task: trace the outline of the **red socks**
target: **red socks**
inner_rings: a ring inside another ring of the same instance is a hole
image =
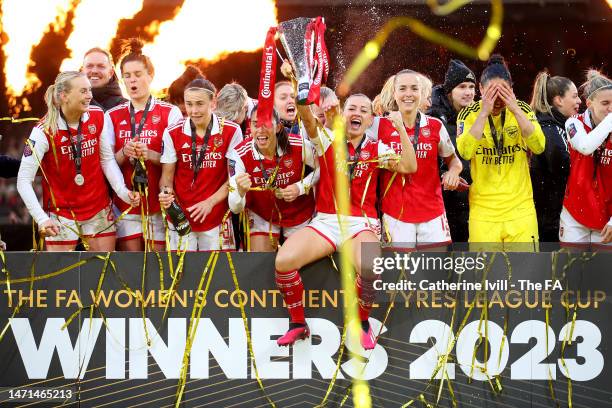
[[[277,270],[275,274],[276,285],[282,294],[288,309],[291,323],[305,323],[304,307],[302,301],[304,289],[301,278],[298,271],[294,270],[286,272],[282,272]]]
[[[361,321],[367,321],[369,317],[370,311],[374,302],[375,298],[375,290],[373,284],[374,280],[367,280],[358,275],[356,282],[356,286],[358,298],[359,313],[359,317]]]

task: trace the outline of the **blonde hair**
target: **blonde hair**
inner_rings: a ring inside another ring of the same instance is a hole
[[[423,106],[423,104],[428,102],[427,99],[431,97],[432,90],[433,84],[431,79],[427,76],[425,74],[419,73],[418,76],[421,81],[421,90],[420,94],[421,98],[421,103],[419,107],[420,110],[422,106]]]
[[[239,116],[242,112],[243,107],[247,100],[248,96],[246,89],[237,83],[231,83],[223,86],[223,87],[219,92],[217,96],[217,103],[216,114],[229,120],[236,121]]]
[[[84,72],[74,71],[65,71],[59,73],[56,78],[54,84],[48,87],[45,93],[44,99],[47,106],[47,112],[43,120],[42,125],[45,132],[52,135],[58,132],[58,123],[60,116],[60,97],[61,93],[68,92],[72,89],[71,81],[76,78],[85,76]]]
[[[379,108],[383,115],[392,111],[398,110],[398,108],[394,98],[394,89],[395,75],[392,75],[386,80],[380,93]]]
[[[530,105],[535,112],[546,113],[552,114],[552,107],[554,98],[557,96],[563,97],[573,83],[570,79],[564,77],[558,76],[551,77],[547,71],[541,71],[536,77],[533,87],[533,92]]]
[[[586,76],[586,82],[580,86],[583,91],[584,97],[592,101],[597,93],[601,90],[608,89],[612,89],[612,80],[606,76],[599,71],[594,69],[588,69]]]

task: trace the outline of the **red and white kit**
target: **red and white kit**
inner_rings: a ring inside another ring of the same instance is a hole
[[[226,223],[221,225],[224,217],[228,210],[227,200],[223,200],[215,206],[203,221],[195,222],[189,212],[187,208],[207,199],[217,192],[228,180],[226,154],[242,140],[242,133],[240,128],[233,122],[221,119],[213,113],[212,120],[212,126],[210,136],[204,148],[204,137],[196,137],[196,157],[200,157],[202,148],[206,149],[196,177],[194,181],[194,164],[192,160],[192,134],[189,120],[183,120],[165,130],[163,136],[163,151],[160,163],[176,163],[174,178],[174,191],[176,199],[188,218],[192,231],[188,236],[181,239],[187,244],[180,249],[197,250],[207,250],[230,249],[234,248],[233,229],[231,223],[231,217],[227,217]],[[171,235],[172,249],[178,249],[178,234],[171,229]]]
[[[346,142],[349,157],[358,157],[353,165],[350,185],[350,216],[341,216],[347,227],[347,240],[354,237],[365,231],[370,231],[374,233],[380,238],[380,223],[377,217],[376,205],[377,197],[377,189],[380,167],[387,167],[389,160],[398,158],[397,152],[381,141],[376,141],[365,135],[356,149],[351,142]],[[312,229],[324,238],[335,248],[342,244],[339,221],[335,199],[335,176],[336,170],[334,166],[336,155],[333,144],[333,133],[319,131],[319,137],[313,142],[319,155],[320,178],[317,190],[317,197],[316,204],[317,214],[308,227]],[[341,170],[348,173],[348,167]]]
[[[415,140],[415,128],[406,128],[407,133],[415,148],[417,163],[417,173],[405,175],[383,170],[381,183],[382,205],[384,231],[390,241],[407,247],[434,245],[450,243],[451,239],[442,196],[439,169],[439,157],[444,158],[452,156],[456,151],[446,130],[441,121],[421,113],[419,125],[418,140]],[[402,148],[399,134],[388,118],[376,118],[370,130],[378,139],[401,154]]]
[[[182,119],[182,115],[178,107],[152,98],[150,107],[143,127],[139,137],[140,142],[147,144],[149,150],[162,154],[162,140],[164,129]],[[141,205],[149,215],[149,238],[160,244],[165,243],[165,232],[158,199],[161,167],[153,164],[149,160],[146,164],[148,183],[148,200],[141,199]],[[107,111],[105,115],[106,125],[103,137],[107,138],[115,153],[122,149],[132,138],[131,131],[130,102],[128,101]],[[117,232],[118,240],[127,240],[142,237],[141,207],[133,209],[121,220],[117,224]],[[127,159],[121,167],[125,182],[128,188],[132,189],[132,176],[134,168],[133,164]],[[128,207],[114,196],[114,203],[118,212],[122,214]],[[145,110],[135,110],[135,123],[137,129]]]
[[[76,166],[73,153],[77,142],[77,129],[69,128],[62,118],[58,118],[58,132],[53,135],[44,132],[42,122],[33,128],[24,150],[17,185],[20,193],[35,222],[40,225],[51,217],[60,223],[60,232],[56,237],[46,237],[47,245],[67,245],[76,244],[79,237],[77,233],[79,229],[84,237],[95,235],[99,237],[114,235],[113,217],[110,207],[110,197],[104,177],[106,177],[124,204],[129,203],[128,191],[116,162],[111,148],[101,137],[104,125],[104,112],[99,108],[91,105],[89,110],[81,116],[81,171],[84,181],[81,186],[75,182]],[[39,202],[31,185],[40,166],[44,174],[42,181],[43,189],[43,207]]]
[[[298,135],[289,134],[287,151],[283,151],[281,146],[277,146],[276,158],[272,159],[267,159],[258,151],[253,138],[247,138],[235,147],[229,154],[230,184],[229,203],[231,211],[238,214],[246,207],[249,219],[249,235],[267,235],[280,236],[281,228],[285,239],[295,231],[306,226],[311,219],[314,211],[314,199],[312,187],[317,181],[319,174],[318,169],[301,179],[305,165],[316,169],[316,162],[311,142],[303,139]],[[259,191],[250,191],[242,198],[238,192],[235,177],[243,173],[251,174],[253,188],[264,188],[267,184],[270,188]],[[285,188],[294,184],[298,186],[300,195],[293,202],[288,202],[275,196],[274,188]]]
[[[560,221],[560,241],[566,243],[601,243],[600,231],[607,225],[612,225],[612,139],[610,135],[612,131],[612,113],[608,115],[597,127],[593,128],[591,117],[588,110],[567,120],[566,125],[566,131],[569,139],[570,161],[570,171]]]

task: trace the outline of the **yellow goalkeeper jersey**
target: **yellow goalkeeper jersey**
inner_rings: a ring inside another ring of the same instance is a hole
[[[536,214],[535,210],[529,168],[528,150],[536,154],[543,153],[545,144],[545,137],[530,106],[524,102],[518,100],[518,105],[535,127],[531,135],[523,135],[515,116],[506,107],[503,113],[495,117],[491,116],[498,145],[494,141],[489,120],[486,120],[482,139],[478,140],[469,132],[481,110],[481,100],[465,108],[459,113],[457,123],[457,146],[459,154],[465,159],[471,161],[471,174],[473,182],[469,190],[470,219],[485,221],[509,221]],[[502,118],[503,120],[503,137],[499,137],[502,131]]]

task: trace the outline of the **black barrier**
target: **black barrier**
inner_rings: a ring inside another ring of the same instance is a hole
[[[7,253],[0,300],[2,339],[0,343],[0,406],[19,396],[21,406],[154,407],[174,406],[186,349],[190,352],[181,406],[261,407],[270,405],[256,381],[240,307],[243,303],[258,373],[267,395],[278,407],[315,406],[327,396],[328,406],[340,406],[349,392],[351,378],[362,374],[369,382],[374,407],[399,407],[413,400],[412,406],[507,407],[538,407],[569,406],[579,408],[612,406],[610,351],[611,321],[611,254],[492,253],[386,253],[370,262],[381,279],[376,282],[378,299],[370,321],[376,332],[381,332],[377,347],[370,353],[349,342],[345,345],[362,358],[351,358],[346,351],[337,367],[343,335],[342,298],[338,275],[329,259],[320,261],[301,271],[306,289],[305,302],[312,337],[290,349],[277,347],[274,340],[288,328],[287,315],[274,283],[273,254],[231,253],[240,288],[237,292],[226,254],[221,254],[214,268],[208,263],[211,253],[186,253],[185,267],[170,298],[165,296],[172,284],[167,254],[147,255],[145,269],[143,254],[133,253],[92,254],[88,253]],[[205,305],[190,326],[190,317],[209,282]],[[160,261],[165,279],[160,285]],[[350,396],[343,406],[354,406]],[[190,343],[189,328],[194,334]]]

